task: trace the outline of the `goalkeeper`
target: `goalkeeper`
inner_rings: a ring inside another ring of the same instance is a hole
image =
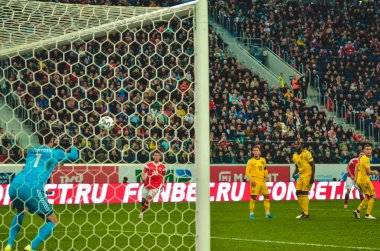
[[[24,248],[24,251],[31,251],[36,250],[38,245],[47,239],[52,233],[57,223],[57,218],[47,200],[44,190],[45,185],[59,161],[74,160],[78,160],[78,150],[73,146],[70,153],[65,153],[64,151],[52,148],[57,144],[57,139],[49,129],[45,128],[39,132],[39,140],[40,146],[32,147],[28,149],[25,167],[13,180],[9,188],[9,195],[12,202],[13,206],[17,211],[11,223],[8,240],[4,251],[11,251],[14,246],[16,238],[21,228],[25,216],[26,210],[41,217],[45,222],[32,242]]]

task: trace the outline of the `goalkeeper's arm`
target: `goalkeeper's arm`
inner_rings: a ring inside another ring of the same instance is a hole
[[[62,150],[58,149],[54,149],[53,151],[54,157],[60,161],[65,161],[70,160],[74,161],[78,159],[79,157],[79,152],[77,148],[73,147],[72,147],[70,152],[68,153],[66,153]]]

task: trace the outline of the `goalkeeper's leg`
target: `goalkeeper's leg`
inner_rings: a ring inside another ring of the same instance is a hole
[[[17,210],[16,214],[13,219],[10,226],[9,231],[9,237],[6,245],[4,249],[4,251],[11,251],[15,245],[15,240],[22,226],[23,221],[25,217],[25,202],[18,197],[18,194],[26,195],[26,197],[28,197],[24,190],[18,189],[13,185],[11,184],[9,188],[9,194],[10,198],[12,201],[12,207]]]
[[[9,237],[6,246],[4,250],[7,251],[11,251],[14,246],[15,243],[14,243],[17,236],[21,228],[23,220],[24,220],[25,216],[25,215],[24,211],[18,211],[12,220],[9,232]]]
[[[36,250],[39,244],[40,244],[48,238],[52,233],[57,223],[57,219],[55,214],[53,212],[52,214],[48,216],[41,214],[39,214],[40,217],[45,220],[45,224],[41,227],[38,233],[34,239],[32,240],[31,244],[25,247],[24,250],[27,251],[31,251]]]

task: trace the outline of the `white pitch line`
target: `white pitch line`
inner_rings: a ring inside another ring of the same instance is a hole
[[[347,249],[366,250],[380,250],[380,248],[368,247],[362,247],[346,246],[342,246],[326,244],[309,243],[293,242],[282,241],[268,240],[247,239],[236,238],[226,237],[211,237],[212,239],[227,240],[232,241],[230,240],[236,241],[253,242],[268,243],[283,244],[287,245],[304,246],[324,247],[329,248],[340,248]]]
[[[347,212],[351,212],[356,209],[355,207],[349,208],[345,208],[341,207],[343,208],[309,208],[309,211],[338,211]],[[281,210],[298,210],[301,208],[297,207],[288,207],[284,208],[281,208]]]
[[[271,243],[288,245],[303,246],[323,247],[328,248],[341,248],[345,249],[364,250],[380,250],[380,248],[368,247],[346,246],[342,246],[326,244],[311,243],[291,242],[284,241],[266,240],[250,239],[246,239],[230,237],[220,237],[212,236],[209,238],[213,239],[233,241],[255,242],[264,243]],[[168,234],[162,232],[160,233],[156,232],[130,231],[121,231],[125,233],[148,234],[157,235],[165,234],[170,237],[171,236],[184,236],[195,237],[195,235],[191,233],[183,234],[176,233]],[[65,231],[59,230],[53,232],[57,233],[76,232],[94,232],[93,230],[87,230],[75,231],[69,230]],[[102,229],[95,232],[114,232],[120,233],[120,230],[113,230],[111,229],[109,230]],[[6,233],[0,233],[0,235],[9,235]]]

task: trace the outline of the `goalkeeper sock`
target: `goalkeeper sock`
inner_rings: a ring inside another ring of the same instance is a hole
[[[346,193],[345,195],[345,199],[344,204],[347,205],[348,203],[349,197],[349,193]]]
[[[270,203],[269,199],[264,199],[264,203],[265,213],[268,214],[270,213]]]
[[[302,213],[304,213],[303,200],[303,196],[301,195],[297,195],[298,202],[300,206]]]
[[[370,198],[368,202],[368,207],[366,213],[366,215],[371,215],[372,210],[375,202],[375,199],[374,198]]]
[[[363,208],[363,207],[367,205],[368,201],[368,200],[367,196],[366,198],[364,198],[358,207],[357,210],[359,213]]]
[[[255,200],[251,199],[249,204],[250,214],[254,213],[255,204]]]
[[[308,215],[309,214],[308,209],[309,211],[309,199],[308,195],[304,195],[302,196],[303,198],[303,209],[304,215]]]
[[[11,223],[9,233],[9,238],[7,244],[11,245],[13,248],[15,240],[21,228],[23,220],[24,220],[25,216],[25,214],[21,213],[16,213]]]
[[[31,244],[31,246],[32,250],[36,250],[38,245],[48,238],[52,233],[55,227],[55,224],[51,222],[46,222],[41,228],[38,233],[37,235],[33,240]]]

